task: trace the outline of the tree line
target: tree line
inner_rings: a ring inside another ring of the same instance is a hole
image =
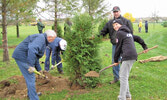
[[[51,16],[53,16],[54,20],[54,28],[56,33],[57,31],[57,23],[59,16],[64,15],[68,18],[69,17],[74,16],[75,13],[87,12],[93,19],[99,20],[105,16],[109,14],[109,12],[110,12],[108,8],[110,7],[107,2],[104,1],[106,0],[0,0],[0,14],[2,29],[2,38],[3,56],[3,61],[9,61],[8,45],[7,34],[7,28],[8,24],[12,22],[15,24],[16,28],[16,35],[18,39],[19,37],[19,25],[21,22],[25,22],[24,23],[32,21],[36,16],[45,11],[50,12]],[[45,3],[45,7],[41,7],[41,6],[36,4],[39,2],[41,1]]]

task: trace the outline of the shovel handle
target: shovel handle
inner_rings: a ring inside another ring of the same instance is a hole
[[[145,49],[149,51],[158,47],[158,45],[155,46],[151,48]],[[139,53],[137,54],[139,55],[145,53],[143,51]]]
[[[100,70],[99,73],[100,73],[105,70],[109,68],[114,66],[114,64],[113,64],[111,65],[110,65]]]
[[[39,72],[35,70],[34,73],[39,75],[43,77],[45,77],[45,75],[44,75]]]

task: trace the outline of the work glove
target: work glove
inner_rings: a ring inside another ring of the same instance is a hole
[[[28,71],[29,73],[33,73],[35,70],[35,68],[33,67],[29,67]]]
[[[55,65],[52,65],[51,68],[52,71],[55,67]]]

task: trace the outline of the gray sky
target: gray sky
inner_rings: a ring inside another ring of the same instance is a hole
[[[107,0],[111,5],[113,9],[113,6],[119,6],[121,10],[121,13],[122,15],[126,13],[127,12],[132,13],[132,16],[136,18],[147,17],[151,17],[152,14],[155,10],[159,16],[160,17],[167,17],[167,5],[166,7],[167,1],[165,0]]]
[[[151,17],[153,12],[156,12],[159,17],[167,17],[167,10],[166,12],[167,8],[166,3],[167,1],[165,0],[105,0],[107,4],[108,3],[112,6],[108,9],[111,10],[113,10],[111,9],[115,6],[119,6],[121,10],[121,13],[122,15],[126,13],[126,12],[131,13],[134,18],[150,17]],[[50,16],[48,14],[44,13],[44,14],[41,15],[45,16],[40,18],[44,19],[49,18],[50,20]],[[42,2],[37,3],[40,4],[43,8],[45,4]]]

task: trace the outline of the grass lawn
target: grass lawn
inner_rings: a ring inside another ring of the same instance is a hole
[[[167,59],[166,61],[156,62],[150,62],[142,64],[137,61],[134,64],[130,74],[129,84],[132,97],[133,100],[167,100],[167,79],[166,75],[167,71]],[[79,91],[74,91],[73,95],[70,95],[70,91],[66,90],[64,90],[60,92],[55,91],[55,93],[40,96],[40,100],[116,100],[119,93],[119,86],[120,84],[118,83],[111,85],[108,83],[113,79],[112,68],[111,68],[102,72],[102,73],[100,77],[102,86],[92,89],[87,89],[88,92],[84,93],[79,93]],[[141,36],[145,41],[148,46],[148,48],[152,47],[156,45],[160,46],[156,49],[154,49],[145,54],[140,55],[138,56],[138,60],[146,59],[151,57],[160,55],[167,56],[167,28],[162,27],[160,24],[156,24],[154,28],[153,24],[149,24],[149,32],[147,33],[144,32],[144,27],[142,28],[142,32],[138,34],[137,24],[134,24],[134,34],[137,35]],[[15,62],[11,57],[14,50],[13,48],[9,48],[10,61],[9,63],[3,62],[2,61],[3,54],[3,50],[4,49],[0,48],[0,81],[4,80],[14,75],[21,75],[21,73]],[[31,34],[38,33],[37,28],[36,26],[20,26],[20,38],[16,38],[16,31],[14,26],[9,26],[8,29],[8,45],[10,46],[17,45],[25,38],[29,35]],[[101,58],[101,64],[103,68],[111,64],[111,52],[112,46],[109,40],[105,41],[103,41],[99,46],[99,54]],[[137,50],[137,52],[141,52],[143,50],[141,46],[139,44],[135,43]],[[46,29],[51,29],[51,26],[46,26]],[[45,55],[44,57],[39,60],[45,60]],[[65,62],[64,63],[64,69],[66,69]],[[2,35],[0,35],[0,40],[2,39]],[[65,72],[64,77],[66,77],[67,76]],[[53,71],[51,74],[55,75]],[[1,28],[0,31],[2,30]]]

